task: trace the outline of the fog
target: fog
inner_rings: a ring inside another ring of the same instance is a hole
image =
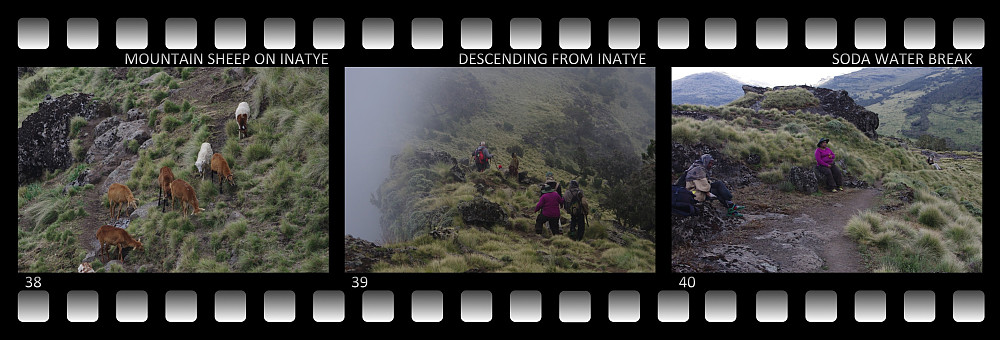
[[[420,83],[416,77],[417,71],[413,69],[389,68],[346,68],[345,73],[345,221],[345,233],[380,244],[380,212],[369,200],[371,194],[376,192],[380,184],[389,174],[390,157],[399,153],[412,131],[413,121],[416,115],[414,109],[418,104],[416,96]]]

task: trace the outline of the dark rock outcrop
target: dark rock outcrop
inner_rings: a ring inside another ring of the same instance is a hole
[[[709,203],[701,203],[699,206],[702,213],[687,217],[671,214],[671,242],[672,248],[683,246],[691,247],[713,239],[720,233],[733,225],[727,222],[723,213],[716,209],[716,205]]]
[[[457,206],[464,222],[468,224],[488,228],[498,224],[507,225],[509,221],[507,213],[502,209],[501,205],[490,201],[482,197],[475,197],[472,201],[460,202]]]
[[[346,235],[344,247],[345,251],[345,272],[350,273],[360,272],[361,273],[369,272],[374,264],[388,260],[394,252],[390,249],[381,247],[372,242],[356,238],[350,235]]]
[[[816,170],[797,166],[794,166],[789,169],[788,179],[793,185],[797,191],[807,194],[810,194],[818,191],[818,186]]]
[[[870,139],[877,140],[878,136],[876,130],[879,126],[879,119],[878,115],[855,103],[844,90],[834,90],[801,85],[797,86],[781,86],[772,88],[768,88],[744,85],[743,89],[746,94],[751,92],[763,95],[768,91],[783,90],[798,88],[805,89],[811,93],[818,99],[820,103],[818,107],[805,108],[801,110],[822,115],[830,115],[843,118],[854,125],[866,135]]]
[[[715,161],[709,175],[712,179],[721,180],[730,188],[748,185],[756,180],[755,176],[752,170],[742,162],[725,156],[719,151],[705,144],[697,144],[692,146],[676,143],[672,143],[671,156],[671,171],[676,174],[680,174],[687,170],[690,166],[704,154],[708,154],[712,155]]]
[[[69,150],[69,120],[75,116],[80,116],[88,120],[95,118],[103,112],[104,108],[93,101],[93,96],[88,94],[76,93],[62,96],[39,103],[38,111],[26,117],[18,131],[18,183],[22,184],[27,181],[41,176],[46,170],[50,171],[69,167],[74,162]]]

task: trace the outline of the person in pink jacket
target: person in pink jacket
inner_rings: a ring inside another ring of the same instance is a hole
[[[537,212],[541,209],[541,212],[536,219],[535,232],[540,235],[543,231],[543,225],[548,222],[553,235],[557,235],[561,234],[559,222],[560,212],[559,206],[564,203],[562,196],[555,192],[555,189],[548,185],[545,185],[542,190],[542,194],[538,202],[534,211]]]
[[[835,154],[828,146],[829,139],[825,138],[821,138],[817,145],[817,148],[815,152],[815,158],[817,162],[817,170],[825,175],[827,182],[828,188],[832,188],[830,192],[844,191],[843,186],[842,188],[843,183],[841,170],[835,165]]]

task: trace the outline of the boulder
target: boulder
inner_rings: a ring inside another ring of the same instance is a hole
[[[810,194],[818,191],[817,177],[815,169],[809,169],[797,166],[793,166],[789,171],[788,179],[799,192]]]
[[[463,221],[467,224],[474,225],[486,228],[490,228],[495,224],[507,225],[509,221],[507,213],[502,208],[500,204],[494,203],[482,197],[476,197],[473,200],[459,203],[457,207],[462,217]]]
[[[701,203],[700,206],[701,213],[696,215],[685,217],[671,214],[671,242],[672,249],[681,246],[691,247],[713,239],[720,233],[733,225],[727,221],[723,213],[716,209],[717,204]]]
[[[68,168],[73,162],[73,157],[69,150],[69,120],[76,115],[89,120],[98,116],[101,109],[93,100],[93,96],[88,94],[75,93],[61,96],[51,100],[40,103],[37,111],[26,118],[18,129],[18,142],[17,146],[18,162],[18,183],[22,184],[30,180],[40,177],[44,172]]]
[[[345,255],[344,259],[345,263],[345,272],[351,273],[358,272],[369,272],[374,264],[389,260],[394,252],[392,249],[380,247],[375,243],[354,237],[350,235],[345,235],[344,243]]]
[[[138,119],[145,119],[146,117],[145,113],[143,113],[140,109],[136,108],[133,108],[128,110],[126,114],[127,118],[128,121],[132,121]]]
[[[134,140],[141,145],[152,137],[145,119],[138,120],[121,123],[116,126],[109,128],[104,132],[94,139],[93,145],[88,151],[85,159],[87,163],[93,164],[97,162],[105,163],[105,165],[111,165],[117,163],[119,156],[127,154],[124,141]]]
[[[162,74],[165,74],[165,72],[161,71],[146,78],[140,81],[138,85],[143,86],[151,84]]]
[[[449,171],[449,172],[455,181],[460,182],[465,182],[466,180],[465,173],[462,169],[458,164],[454,164]]]

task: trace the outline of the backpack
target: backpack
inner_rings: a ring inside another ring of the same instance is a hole
[[[574,193],[573,200],[569,204],[567,208],[568,212],[572,215],[588,215],[588,205],[584,199],[582,190]]]
[[[686,180],[688,171],[684,171],[682,174],[673,185],[676,186],[685,186],[686,184]]]
[[[485,162],[485,157],[483,152],[483,148],[479,148],[478,150],[477,161],[479,164],[484,164]]]
[[[671,201],[671,213],[683,216],[690,216],[699,214],[698,208],[694,205],[695,199],[693,194],[682,186],[672,186]]]

